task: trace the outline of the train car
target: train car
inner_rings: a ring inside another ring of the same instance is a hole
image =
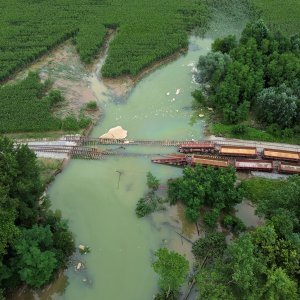
[[[287,174],[300,174],[300,164],[291,164],[279,162],[278,168],[278,172],[280,173]]]
[[[209,153],[214,152],[215,148],[215,145],[212,143],[187,143],[185,144],[181,144],[179,147],[179,152],[184,153],[200,152]]]
[[[199,165],[205,166],[220,167],[228,167],[230,164],[228,160],[224,160],[211,158],[206,158],[199,156],[196,155],[192,156],[191,164],[192,166]]]
[[[300,153],[298,152],[282,150],[272,149],[264,149],[263,152],[263,157],[269,159],[292,161],[296,162],[300,162]]]
[[[170,155],[168,156],[155,158],[151,160],[154,163],[171,165],[178,166],[184,166],[188,164],[188,162],[186,156],[182,154],[183,155],[178,154],[176,155]]]
[[[255,158],[257,157],[257,148],[255,147],[248,147],[230,146],[221,146],[220,150],[219,151],[220,154],[226,156],[244,157]]]
[[[246,159],[244,160],[235,160],[235,161],[234,165],[237,171],[255,171],[272,172],[274,169],[273,161],[263,160],[255,160],[251,159],[247,160]]]

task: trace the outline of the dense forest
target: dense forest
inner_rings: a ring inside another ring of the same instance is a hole
[[[295,133],[299,135],[300,109],[299,97],[300,93],[300,37],[296,35],[288,37],[278,32],[273,34],[261,20],[248,24],[243,31],[240,40],[231,35],[222,39],[215,40],[212,46],[212,52],[200,57],[198,65],[197,81],[201,84],[202,90],[195,91],[193,95],[198,102],[214,107],[225,124],[244,124],[234,129],[239,133],[246,131],[249,123],[249,113],[254,116],[260,126],[275,135],[291,136]],[[203,90],[206,96],[203,95]]]
[[[20,0],[4,0],[0,4],[0,81],[5,79],[16,71],[68,38],[72,38],[83,62],[89,63],[102,45],[108,29],[117,29],[117,34],[110,46],[107,60],[102,71],[104,76],[113,77],[128,73],[134,77],[143,68],[157,60],[165,57],[186,46],[188,42],[188,31],[197,26],[203,26],[207,21],[208,12],[206,6],[200,1],[177,0],[153,1],[139,0],[55,0],[51,1],[35,0],[24,1]]]
[[[66,220],[62,219],[59,211],[54,212],[49,209],[50,205],[50,200],[43,195],[44,191],[44,187],[41,181],[37,161],[34,153],[25,146],[14,147],[13,143],[8,138],[0,138],[0,286],[5,293],[24,284],[34,288],[40,288],[51,280],[59,269],[66,267],[70,256],[74,250],[74,243],[72,234],[69,230]]]

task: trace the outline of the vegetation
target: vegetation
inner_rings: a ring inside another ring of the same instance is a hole
[[[217,169],[211,168],[205,168],[199,165],[194,168],[186,168],[183,172],[183,177],[169,181],[168,186],[168,196],[171,204],[175,204],[177,201],[181,201],[186,205],[185,214],[187,219],[191,222],[196,222],[200,216],[200,209],[205,206],[211,210],[203,217],[206,224],[211,227],[215,226],[221,210],[224,209],[228,211],[236,204],[240,202],[242,198],[242,193],[240,189],[235,186],[236,178],[235,170],[232,168]]]
[[[102,1],[78,0],[29,1],[15,0],[3,0],[0,5],[0,81],[7,78],[18,69],[23,67],[66,39],[72,38],[83,62],[89,63],[102,46],[108,29],[117,29],[117,34],[110,46],[108,57],[102,71],[104,76],[113,77],[127,74],[135,76],[148,65],[181,49],[187,47],[188,39],[187,31],[197,26],[204,27],[208,18],[208,11],[202,1],[174,0],[159,1],[155,0],[150,2],[146,0],[137,1],[109,0]]]
[[[48,283],[59,269],[66,267],[68,260],[74,249],[74,242],[66,220],[62,219],[59,211],[54,212],[49,209],[51,201],[43,196],[43,185],[39,173],[39,168],[34,153],[25,146],[14,147],[13,143],[6,138],[0,138],[0,251],[0,287],[6,291],[16,288],[24,284],[34,288],[39,288]]]
[[[239,237],[226,247],[222,233],[210,233],[203,239],[198,240],[193,246],[193,253],[199,261],[206,259],[204,267],[199,270],[197,276],[201,299],[299,299],[299,293],[298,286],[300,269],[299,264],[300,255],[299,228],[300,208],[299,204],[300,194],[300,176],[292,176],[285,180],[271,180],[259,178],[253,178],[243,182],[242,187],[245,191],[246,197],[256,202],[258,213],[266,218],[266,224]],[[223,223],[231,223],[231,217],[225,216]]]
[[[266,130],[255,128],[245,124],[233,125],[229,125],[220,123],[210,124],[209,129],[210,133],[219,136],[223,136],[229,138],[238,138],[243,139],[263,141],[284,143],[295,144],[300,144],[300,133],[296,126],[294,130],[288,129],[282,129],[275,125],[270,126],[266,128]]]
[[[53,159],[49,158],[40,158],[37,160],[37,164],[38,164],[41,181],[44,187],[51,182],[54,178],[56,172],[62,169],[62,160]]]
[[[0,86],[0,133],[27,132],[38,132],[63,130],[68,131],[75,131],[86,127],[90,124],[90,120],[82,115],[78,121],[77,118],[71,116],[67,117],[63,120],[57,118],[52,115],[52,108],[58,103],[64,101],[60,91],[52,90],[47,94],[49,87],[48,83],[42,84],[37,74],[35,73],[30,73],[26,79],[15,84],[10,85]]]
[[[280,33],[273,33],[259,20],[246,26],[238,42],[234,36],[229,36],[223,39],[217,39],[212,46],[212,51],[205,57],[200,57],[198,65],[199,71],[197,75],[197,81],[202,84],[203,90],[208,97],[204,99],[203,92],[193,92],[194,97],[197,101],[214,107],[224,124],[239,124],[248,120],[250,111],[254,115],[262,128],[266,128],[271,137],[292,138],[294,134],[299,135],[300,105],[299,99],[300,57],[300,41],[298,36],[286,37]],[[234,127],[230,134],[240,136],[246,135],[248,127],[245,123],[244,127]]]
[[[265,199],[270,199],[271,197],[271,193],[279,192],[284,185],[286,184],[286,180],[276,180],[257,177],[254,177],[249,179],[242,182],[241,185],[244,191],[244,194],[245,198],[250,199],[255,203],[257,203]]]
[[[163,209],[163,199],[158,196],[154,193],[158,190],[159,186],[159,181],[151,172],[147,172],[147,185],[149,189],[145,196],[138,201],[137,204],[135,211],[137,216],[139,217],[143,217],[157,210]]]
[[[203,238],[198,240],[194,243],[192,247],[192,251],[197,260],[202,260],[200,259],[212,260],[222,256],[226,247],[226,243],[224,234],[219,232],[211,232],[213,233],[209,233]]]
[[[159,275],[159,285],[161,288],[163,293],[160,298],[155,299],[170,299],[169,295],[175,293],[179,290],[179,287],[183,284],[186,277],[188,273],[189,267],[188,261],[184,257],[177,253],[173,251],[169,251],[168,249],[164,248],[160,248],[155,254],[156,260],[153,264],[153,268],[155,272]],[[165,296],[164,298],[161,297]]]
[[[86,104],[86,109],[91,110],[97,110],[98,109],[97,102],[95,101],[91,101]]]
[[[256,11],[260,17],[262,17],[273,31],[277,31],[279,30],[286,34],[291,35],[299,33],[300,23],[299,17],[300,13],[300,5],[299,1],[291,0],[285,0],[284,3],[279,0],[250,0],[253,2]]]

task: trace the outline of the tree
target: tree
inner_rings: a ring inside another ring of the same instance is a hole
[[[230,64],[232,60],[228,54],[224,54],[220,52],[211,52],[204,56],[200,56],[197,67],[198,71],[196,78],[196,80],[200,83],[206,83],[211,81],[213,82],[217,82],[222,79],[226,72],[227,68]]]
[[[150,172],[148,172],[147,175],[147,184],[148,188],[152,190],[153,191],[157,191],[159,187],[159,183],[160,184],[158,179]]]
[[[54,270],[57,266],[57,260],[54,253],[52,251],[53,244],[52,233],[49,226],[45,227],[35,226],[30,229],[23,229],[20,238],[15,243],[14,247],[16,251],[17,255],[15,262],[22,281],[35,288],[39,288],[40,287],[48,282]]]
[[[260,45],[261,45],[263,41],[263,40],[272,38],[271,37],[271,34],[269,30],[262,20],[258,20],[258,21],[251,23],[247,24],[246,28],[243,30],[240,42],[243,44],[247,43],[248,40],[252,38],[254,38],[259,46]]]
[[[229,282],[226,272],[226,267],[221,260],[217,260],[211,267],[210,265],[200,269],[197,276],[197,280],[199,291],[199,299],[218,300],[230,300],[237,299],[233,294],[230,287]]]
[[[192,251],[194,255],[197,259],[208,259],[208,260],[217,258],[222,257],[223,253],[226,248],[226,242],[224,234],[219,232],[214,232],[210,233],[207,233],[205,237],[199,239],[194,243],[192,247]]]
[[[32,287],[38,288],[47,283],[53,276],[55,271],[66,266],[68,260],[74,249],[74,240],[66,221],[62,219],[60,215],[49,210],[50,203],[49,199],[45,199],[41,205],[40,200],[43,190],[35,155],[26,145],[16,147],[9,139],[0,137],[0,285],[4,290],[4,294],[7,289],[17,288],[23,284],[27,284]]]
[[[234,242],[228,247],[228,251],[227,255],[229,256],[229,267],[231,271],[231,279],[235,284],[236,288],[245,296],[250,294],[254,294],[257,289],[258,285],[257,270],[260,270],[260,263],[257,258],[255,254],[255,248],[249,235],[244,235]]]
[[[163,291],[168,295],[172,291],[177,292],[180,286],[184,281],[188,273],[189,267],[188,261],[184,257],[177,253],[173,251],[169,251],[169,250],[165,248],[161,248],[155,252],[156,260],[153,264],[153,268],[156,273],[160,276],[159,280],[159,284]]]
[[[193,168],[185,168],[183,172],[183,176],[184,177],[169,181],[168,186],[168,196],[171,204],[175,204],[178,201],[182,201],[186,206],[185,215],[190,222],[194,222],[200,217],[200,208],[205,205],[216,210],[214,215],[219,214],[220,209],[226,208],[230,208],[241,201],[242,197],[241,190],[235,186],[236,178],[235,170],[232,168],[217,169],[211,168],[205,168],[198,165]]]
[[[232,49],[236,47],[238,43],[237,42],[236,36],[232,35],[230,35],[222,39],[218,38],[213,42],[212,47],[212,51],[214,52],[229,53]]]
[[[262,288],[260,292],[260,297],[263,299],[275,299],[273,300],[287,299],[294,300],[299,299],[299,295],[297,291],[297,286],[296,282],[289,278],[285,272],[280,268],[276,268],[278,269],[270,270],[268,273],[267,281],[266,283]]]
[[[289,127],[293,126],[297,112],[296,97],[292,95],[292,90],[288,88],[284,84],[277,88],[272,87],[265,89],[260,93],[258,94],[256,102],[257,104],[256,110],[258,119],[263,122],[269,125],[275,123],[279,124],[283,128]]]

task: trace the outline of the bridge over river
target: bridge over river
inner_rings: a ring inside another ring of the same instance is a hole
[[[161,147],[177,147],[183,144],[204,143],[214,143],[215,147],[217,150],[223,145],[245,147],[256,147],[258,151],[260,151],[265,148],[270,148],[279,150],[299,152],[300,154],[300,145],[296,145],[279,143],[262,142],[247,140],[242,140],[221,138],[212,136],[205,140],[137,140],[133,139],[129,140],[113,139],[90,138],[79,136],[65,136],[60,139],[30,139],[16,140],[15,144],[26,144],[40,156],[47,156],[47,153],[58,154],[62,154],[64,157],[90,159],[102,159],[108,155],[133,156],[156,156],[160,154],[152,153],[135,153],[123,151],[116,151],[119,149],[106,149],[102,146],[110,146],[118,145],[124,150],[129,146],[141,146],[148,147],[152,146]]]

